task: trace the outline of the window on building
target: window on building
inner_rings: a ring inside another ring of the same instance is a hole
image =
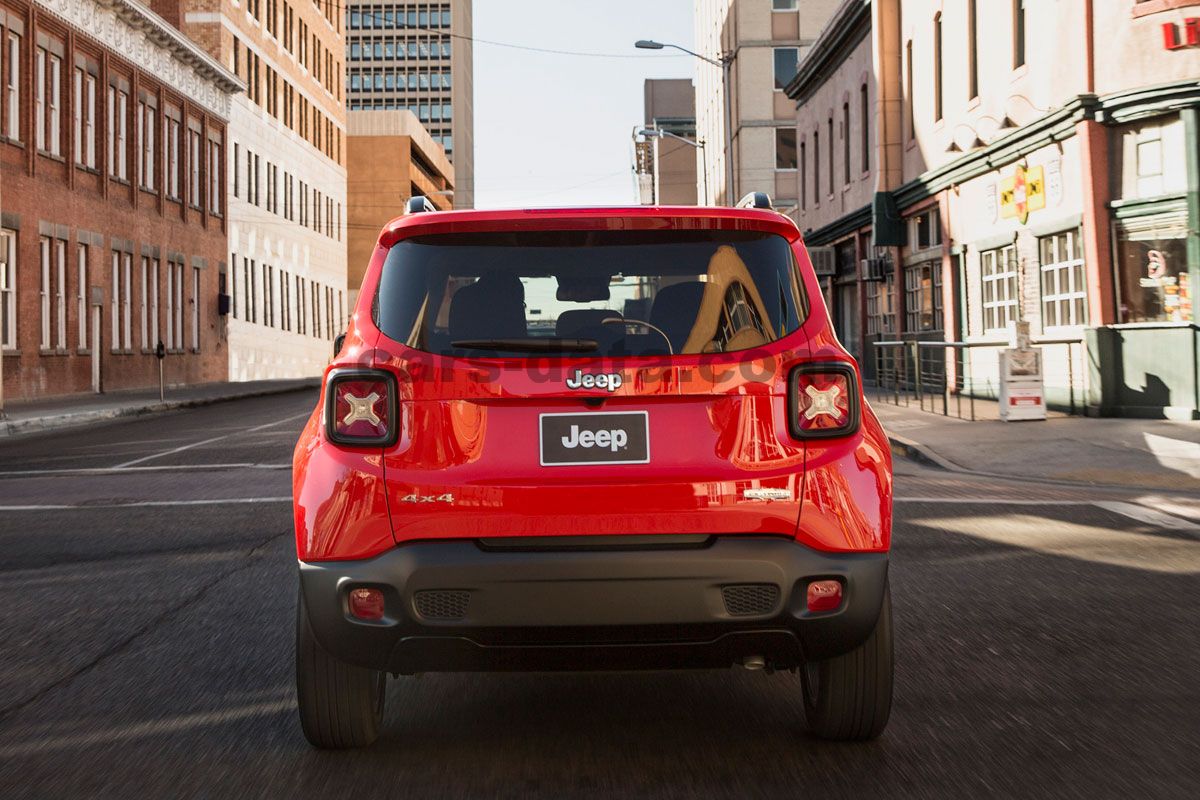
[[[815,130],[813,137],[813,184],[814,206],[820,206],[820,149],[819,145],[820,141],[819,130]]]
[[[74,159],[76,163],[91,169],[96,169],[96,95],[97,77],[90,64],[86,66],[77,66],[74,71],[73,104]]]
[[[120,350],[120,311],[121,303],[120,280],[120,253],[114,250],[111,255],[112,263],[112,277],[110,299],[110,313],[111,331],[110,344],[112,351]]]
[[[140,145],[138,164],[139,181],[142,188],[151,191],[155,191],[155,165],[157,160],[156,139],[155,132],[157,128],[157,110],[155,98],[148,93],[143,93],[138,102],[137,132]]]
[[[4,105],[0,112],[0,121],[3,127],[0,133],[15,141],[19,141],[21,137],[20,125],[21,85],[20,66],[22,62],[21,53],[21,36],[8,29],[0,41],[4,46],[2,64],[4,75],[4,83],[3,94],[0,98]]]
[[[167,162],[166,187],[167,196],[173,200],[181,200],[181,174],[182,166],[180,144],[182,115],[179,109],[169,106],[166,110],[167,126],[166,158]]]
[[[121,78],[108,86],[108,98],[107,151],[110,176],[123,181],[128,180],[128,84]]]
[[[835,174],[835,158],[834,135],[833,119],[831,116],[827,122],[827,129],[828,137],[827,141],[828,161],[828,192],[831,197],[834,192]]]
[[[799,199],[800,206],[802,210],[807,208],[807,143],[802,141],[799,145],[798,163],[800,172],[798,177]]]
[[[202,207],[201,191],[202,187],[201,172],[201,159],[202,155],[201,134],[197,126],[193,127],[194,123],[189,124],[188,136],[189,148],[188,152],[189,174],[189,204],[197,209]]]
[[[176,311],[175,273],[175,262],[168,262],[166,274],[166,326],[165,349],[174,350],[176,345],[174,320]]]
[[[132,350],[132,254],[114,250],[112,254],[111,330],[111,349],[115,352]]]
[[[844,173],[844,182],[846,186],[850,185],[852,179],[851,160],[851,135],[850,104],[847,102],[843,104],[842,115],[842,126]]]
[[[978,37],[977,12],[977,0],[967,0],[967,15],[968,37],[967,45],[968,55],[968,97],[973,99],[979,96]]]
[[[160,285],[161,277],[159,259],[151,259],[150,264],[150,326],[151,330],[150,347],[155,349],[161,338],[160,307]]]
[[[17,318],[17,234],[15,230],[0,229],[0,349],[12,349],[16,348],[17,332],[16,324]]]
[[[255,262],[251,259],[243,258],[243,286],[245,315],[247,320],[253,323],[257,322],[257,278]]]
[[[868,86],[865,82],[860,88],[861,137],[861,153],[862,173],[870,171],[870,151],[871,147],[870,136],[870,121],[871,117],[869,103],[869,95]]]
[[[55,336],[54,345],[59,351],[67,349],[67,241],[60,239],[54,239],[54,290],[55,312]]]
[[[798,48],[790,47],[774,48],[774,89],[782,91],[796,74],[798,62]]]
[[[306,323],[307,309],[305,303],[305,280],[301,277],[296,275],[295,282],[296,303],[297,317],[297,332],[303,336],[306,332]]]
[[[1087,323],[1087,285],[1085,279],[1083,252],[1078,229],[1039,239],[1042,322],[1042,328],[1083,325]]]
[[[273,287],[274,268],[264,263],[262,266],[263,308],[263,323],[269,327],[275,327],[274,285]]]
[[[940,214],[938,208],[932,208],[921,213],[910,219],[910,241],[914,250],[918,251],[942,246],[942,233],[940,223]]]
[[[156,342],[150,338],[149,315],[148,300],[149,302],[150,258],[144,255],[141,260],[139,311],[140,311],[140,324],[141,344],[143,351],[154,349]]]
[[[67,347],[66,288],[66,241],[44,236],[40,238],[41,281],[40,286],[41,314],[41,325],[40,348],[44,350],[55,349],[62,350]]]
[[[88,262],[89,246],[80,243],[77,247],[76,272],[76,304],[77,326],[77,347],[81,350],[87,349],[89,337],[88,326],[88,309],[89,273]]]
[[[1122,220],[1116,226],[1116,252],[1119,295],[1119,323],[1150,322],[1188,322],[1193,320],[1189,306],[1194,304],[1188,265],[1187,239],[1189,234],[1186,212],[1181,210]]]
[[[773,11],[794,11],[798,9],[798,0],[773,0]]]
[[[1018,317],[1018,264],[1015,247],[1011,245],[1006,247],[980,252],[981,266],[983,328],[986,333],[1006,330],[1009,322],[1015,321]]]
[[[867,336],[887,336],[895,333],[896,320],[895,313],[895,278],[894,273],[889,273],[883,281],[866,281],[865,286],[866,292]]]
[[[780,170],[795,170],[797,166],[797,132],[795,128],[775,128],[775,169]]]
[[[220,216],[222,212],[222,203],[223,193],[221,189],[221,177],[223,161],[221,140],[217,137],[210,137],[208,145],[208,173],[209,185],[208,190],[209,212],[214,215]]]
[[[37,144],[37,149],[54,156],[62,156],[62,56],[44,47],[38,47],[35,61],[34,110],[34,139]]]
[[[191,311],[191,348],[193,352],[200,352],[200,310],[202,306],[201,301],[201,269],[193,265],[192,272]]]
[[[42,236],[39,240],[41,277],[40,278],[40,334],[39,347],[44,350],[51,348],[51,331],[52,327],[51,310],[51,299],[53,289],[51,279],[51,241],[49,237]]]
[[[934,121],[942,120],[943,116],[943,50],[942,15],[939,13],[934,16],[933,37],[934,83]]]
[[[1026,63],[1026,0],[1013,0],[1013,27],[1014,31],[1013,48],[1013,63],[1014,69],[1021,67]]]
[[[168,262],[166,279],[167,325],[165,346],[169,350],[181,350],[185,347],[184,338],[184,264],[180,262]]]
[[[941,260],[932,260],[905,268],[905,331],[912,333],[922,333],[941,330],[943,328],[942,319],[941,287]]]

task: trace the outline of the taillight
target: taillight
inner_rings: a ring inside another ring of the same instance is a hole
[[[335,443],[356,446],[389,445],[395,443],[399,430],[398,407],[394,381],[389,373],[372,370],[335,370],[327,378],[325,403],[326,407],[325,419],[327,436]]]
[[[859,422],[859,390],[854,367],[846,362],[805,364],[797,367],[791,373],[789,389],[790,425],[792,436],[803,439],[833,438],[847,435],[857,430]]]

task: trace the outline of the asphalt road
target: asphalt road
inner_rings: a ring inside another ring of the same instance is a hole
[[[798,678],[740,671],[641,674],[429,675],[390,682],[385,736],[367,752],[323,753],[308,748],[296,722],[292,673],[295,582],[289,511],[291,447],[314,396],[300,392],[0,443],[0,797],[780,797],[921,796],[1192,797],[1200,780],[1200,579],[1200,530],[1134,493],[978,479],[898,463],[898,516],[892,572],[897,644],[897,689],[891,724],[880,741],[863,745],[827,744],[804,735]]]

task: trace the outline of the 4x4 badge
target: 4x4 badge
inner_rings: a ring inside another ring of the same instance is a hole
[[[575,374],[566,380],[566,387],[573,390],[584,389],[606,389],[610,392],[615,392],[623,383],[622,375],[618,373],[584,374],[581,370],[576,369]]]
[[[450,493],[444,493],[440,495],[421,495],[413,493],[406,495],[401,498],[401,502],[410,503],[431,503],[442,502],[450,504],[454,502],[454,496]]]

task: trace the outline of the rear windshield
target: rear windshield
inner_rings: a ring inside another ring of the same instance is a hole
[[[731,352],[764,345],[796,331],[807,312],[790,244],[779,235],[738,231],[565,231],[434,235],[404,239],[391,248],[384,265],[374,310],[376,323],[386,336],[416,349],[445,355],[486,357],[670,355]]]

